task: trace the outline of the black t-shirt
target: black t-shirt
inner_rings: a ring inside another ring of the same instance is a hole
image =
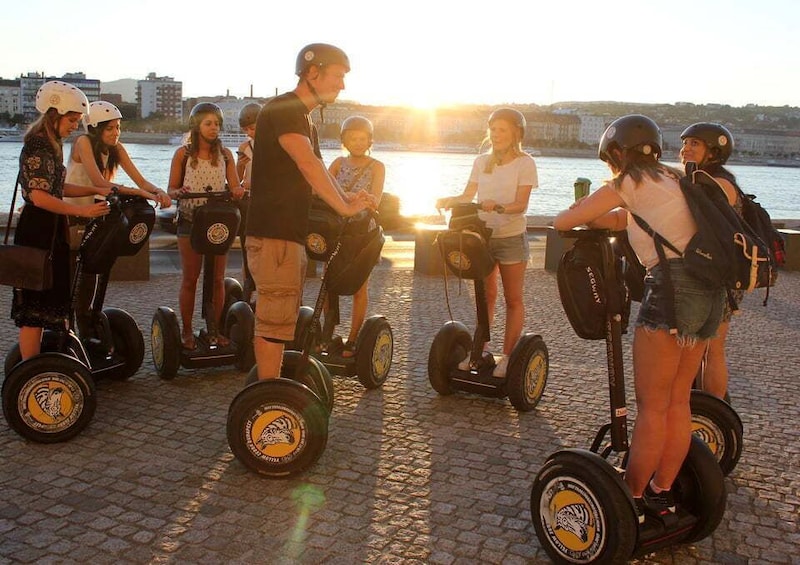
[[[307,108],[293,91],[271,99],[259,113],[257,120],[251,181],[251,195],[247,220],[246,235],[292,241],[304,245],[308,232],[308,221],[312,190],[292,158],[279,144],[279,136],[289,133],[302,134],[310,139],[316,155],[321,159],[317,133]]]

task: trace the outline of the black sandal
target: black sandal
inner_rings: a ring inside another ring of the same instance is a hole
[[[348,341],[344,343],[341,354],[342,358],[351,358],[355,356],[356,350],[356,346],[354,342]]]

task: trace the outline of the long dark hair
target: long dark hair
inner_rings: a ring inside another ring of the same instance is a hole
[[[102,142],[102,132],[108,123],[108,121],[105,122],[101,122],[96,126],[88,126],[88,136],[91,146],[93,155],[98,168],[105,179],[109,181],[114,178],[116,171],[119,166],[119,151],[117,146],[109,146]],[[104,165],[102,157],[104,153],[108,155],[106,163]]]
[[[63,161],[63,152],[62,141],[58,134],[58,123],[61,116],[55,108],[49,108],[46,112],[40,115],[38,119],[31,124],[24,136],[23,142],[27,143],[35,136],[43,137],[49,142],[58,158]]]
[[[629,175],[637,187],[646,176],[657,182],[662,175],[670,177],[677,181],[683,175],[680,170],[674,168],[666,165],[658,161],[656,155],[651,153],[646,155],[635,149],[631,149],[623,151],[623,162],[619,171],[614,177],[612,181],[615,188],[619,190],[625,177]]]
[[[189,132],[189,140],[186,146],[186,151],[188,156],[189,162],[193,169],[196,168],[199,151],[200,127],[201,118],[196,121],[196,125],[193,125]],[[219,137],[210,143],[211,165],[215,167],[219,164],[219,159],[223,157],[223,146]],[[212,112],[206,112],[210,114],[215,114]]]

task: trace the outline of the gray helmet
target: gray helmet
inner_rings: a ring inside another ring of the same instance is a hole
[[[255,102],[244,105],[239,112],[238,119],[240,128],[242,128],[255,124],[259,112],[261,108],[261,105]]]
[[[709,147],[709,156],[707,162],[711,164],[717,163],[721,165],[725,164],[732,153],[734,146],[734,140],[730,131],[721,124],[709,122],[699,122],[691,125],[684,130],[681,135],[681,141],[690,136],[701,140]]]
[[[645,155],[653,154],[656,159],[662,154],[662,133],[655,121],[645,115],[633,114],[618,118],[609,125],[601,137],[598,152],[598,157],[605,162],[616,163],[609,152],[616,147],[622,150],[635,150]]]
[[[342,122],[340,135],[343,140],[345,132],[349,130],[362,131],[367,133],[372,140],[374,130],[373,125],[369,119],[361,116],[350,116]]]
[[[195,105],[190,112],[190,127],[196,127],[200,122],[200,116],[208,113],[212,113],[216,115],[219,121],[220,130],[223,125],[223,112],[216,104],[209,102],[202,102]]]
[[[309,68],[313,66],[318,66],[320,67],[332,64],[339,64],[345,67],[347,72],[351,71],[349,59],[345,52],[339,48],[329,44],[321,43],[314,43],[306,46],[299,52],[296,61],[296,75],[301,76]]]
[[[508,122],[519,129],[520,136],[520,140],[525,138],[526,120],[523,114],[517,110],[512,108],[501,108],[493,111],[488,120],[488,124],[491,125],[495,120],[500,119]]]

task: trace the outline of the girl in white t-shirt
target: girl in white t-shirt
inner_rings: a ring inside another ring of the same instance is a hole
[[[461,195],[438,199],[435,207],[447,209],[458,203],[467,203],[476,198],[483,208],[480,216],[493,231],[489,243],[489,250],[496,263],[494,270],[484,279],[489,325],[493,323],[498,292],[497,275],[502,279],[506,308],[506,320],[502,356],[495,360],[494,377],[505,377],[508,358],[521,335],[524,324],[523,284],[529,255],[526,214],[531,190],[539,186],[535,160],[521,149],[527,121],[519,111],[509,108],[500,108],[489,116],[487,140],[492,151],[480,155],[475,159],[469,180]],[[470,359],[468,355],[458,366],[462,369],[469,368]],[[486,343],[484,357],[492,356]]]

